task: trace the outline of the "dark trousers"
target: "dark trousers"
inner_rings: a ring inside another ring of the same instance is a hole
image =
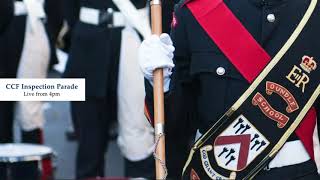
[[[91,98],[87,98],[87,100],[83,102],[72,102],[71,105],[72,113],[73,117],[77,124],[76,127],[78,138],[78,149],[76,159],[76,179],[83,179],[89,177],[98,177],[96,176],[104,177],[104,170],[105,154],[109,138],[108,131],[110,124],[110,117],[111,113],[115,113],[117,112],[112,112],[106,100],[102,99]]]
[[[0,143],[9,143],[13,142],[13,110],[14,102],[0,102]]]
[[[269,170],[261,170],[258,174],[254,179],[255,180],[319,180],[320,178],[320,177],[317,172],[317,168],[315,163],[312,159],[308,161],[300,164],[294,165],[278,168],[273,168]]]
[[[13,142],[13,102],[0,102],[0,143],[9,143]],[[7,168],[5,164],[1,163],[0,164],[0,180],[5,180],[7,175]]]
[[[152,155],[147,158],[143,160],[139,161],[130,161],[127,159],[125,159],[125,175],[126,177],[135,178],[142,178],[140,177],[147,179],[155,179],[155,162],[153,157]]]

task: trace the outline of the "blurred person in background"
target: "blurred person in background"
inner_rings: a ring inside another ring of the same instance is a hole
[[[2,0],[0,3],[0,77],[3,78],[6,76],[6,67],[7,61],[5,55],[5,50],[6,44],[4,38],[5,33],[8,27],[12,20],[14,14],[13,1],[11,0]],[[0,143],[12,142],[12,133],[11,122],[13,118],[13,103],[11,102],[0,102]]]
[[[137,53],[143,37],[145,38],[151,35],[151,30],[149,20],[148,6],[146,8],[146,1],[142,0],[131,1],[129,0],[113,0],[113,1],[120,11],[121,14],[114,16],[113,21],[115,23],[122,19],[125,19],[125,26],[121,33],[121,46],[119,64],[119,72],[117,92],[118,96],[117,103],[118,107],[118,132],[119,134],[117,140],[120,150],[125,159],[124,168],[126,178],[127,177],[134,178],[155,179],[154,161],[152,155],[154,142],[153,129],[147,121],[144,115],[144,79],[138,65]]]
[[[5,44],[3,39],[3,35],[5,32],[13,17],[13,1],[11,0],[1,0],[0,3],[0,77],[2,77],[5,72],[5,67],[5,52],[4,48],[6,44]],[[0,102],[0,143],[5,143],[11,140],[11,138],[10,140],[11,131],[7,129],[8,125],[7,123],[8,123],[7,119],[12,119],[12,102]],[[4,173],[5,167],[4,165],[0,164],[0,179],[4,179],[6,178],[6,174]]]
[[[65,9],[70,11],[66,17],[71,33],[71,44],[69,52],[69,57],[64,75],[64,77],[71,78],[86,78],[86,101],[82,102],[71,102],[71,112],[77,136],[78,144],[76,159],[76,179],[83,179],[91,177],[104,177],[104,165],[107,146],[110,139],[108,131],[112,122],[116,121],[116,89],[117,83],[120,41],[120,36],[123,25],[114,25],[112,22],[112,9],[116,10],[111,0],[69,0],[64,2]]]
[[[10,25],[4,34],[3,41],[5,45],[5,56],[4,71],[1,75],[2,78],[47,78],[48,68],[57,62],[55,47],[56,38],[60,30],[62,23],[61,4],[61,0],[19,0],[14,3],[14,17]],[[43,144],[43,136],[42,131],[45,119],[42,106],[43,102],[17,102],[15,108],[15,119],[19,121],[22,130],[21,135],[21,142],[26,143]],[[37,163],[31,162],[25,162],[14,167],[12,174],[14,179],[36,180],[39,177]],[[13,120],[12,116],[13,108],[12,103],[7,113],[10,113],[11,118],[1,119],[1,121],[6,121],[5,131],[9,132],[5,138],[5,142],[13,142],[13,136],[12,132],[13,124]]]

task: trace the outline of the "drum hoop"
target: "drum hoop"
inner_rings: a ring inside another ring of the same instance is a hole
[[[0,156],[0,163],[14,163],[25,162],[36,161],[40,161],[44,159],[52,159],[50,158],[54,157],[54,153],[51,148],[48,149],[51,150],[45,153],[37,154],[22,155],[16,156]],[[12,143],[1,144],[3,145],[29,145],[34,146],[34,144],[22,143],[16,143],[18,144]]]
[[[38,155],[21,156],[13,157],[0,157],[0,162],[3,163],[14,163],[25,162],[36,161],[40,161],[44,159],[48,159],[52,158],[53,154],[51,153],[52,154]]]

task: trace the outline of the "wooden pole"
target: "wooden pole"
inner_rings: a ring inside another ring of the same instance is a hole
[[[165,144],[164,127],[165,123],[164,112],[164,103],[163,80],[163,69],[156,69],[154,72],[153,88],[154,92],[154,119],[155,135],[156,141],[158,140],[155,152],[156,154],[155,162],[156,168],[156,179],[165,179],[167,174],[165,166]],[[150,2],[151,8],[151,20],[152,34],[161,35],[162,31],[162,15],[161,0],[153,0]]]

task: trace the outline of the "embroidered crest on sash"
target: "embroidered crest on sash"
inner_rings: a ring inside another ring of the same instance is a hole
[[[219,166],[225,169],[233,171],[241,171],[251,163],[269,144],[269,141],[265,138],[263,134],[258,131],[249,121],[249,120],[242,115],[240,115],[237,119],[222,132],[216,139],[214,143],[214,155]]]

